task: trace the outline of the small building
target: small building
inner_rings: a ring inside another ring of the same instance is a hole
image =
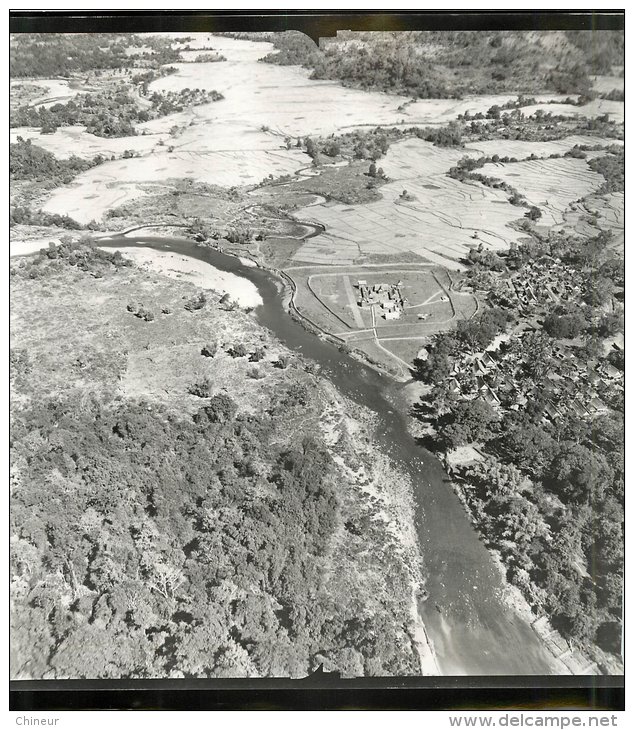
[[[588,413],[584,406],[580,402],[576,400],[572,400],[570,403],[570,408],[578,417],[585,418],[588,414]]]
[[[488,404],[493,407],[499,406],[501,402],[495,391],[488,386],[486,386],[481,389],[481,398]]]
[[[461,386],[458,380],[454,377],[448,381],[448,389],[452,392],[460,392],[461,390]]]
[[[613,380],[618,379],[622,377],[623,373],[615,367],[609,362],[604,362],[600,368],[600,372],[608,378]]]
[[[560,413],[558,409],[551,403],[553,402],[548,402],[544,408],[544,412],[548,417],[552,421],[556,421],[560,417]]]
[[[384,313],[384,317],[386,320],[390,320],[399,319],[401,315],[401,314],[400,310],[396,309],[386,309]]]
[[[589,401],[588,405],[588,409],[590,412],[595,414],[604,413],[608,411],[608,407],[599,397],[594,397]]]

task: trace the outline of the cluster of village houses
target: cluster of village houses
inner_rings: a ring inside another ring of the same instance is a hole
[[[509,307],[520,313],[525,324],[515,330],[513,346],[500,348],[501,341],[510,340],[509,335],[500,335],[485,352],[464,355],[455,363],[447,384],[450,391],[467,398],[479,397],[496,409],[502,409],[502,402],[509,408],[517,410],[537,394],[546,393],[547,399],[544,417],[554,422],[569,410],[581,418],[597,416],[609,409],[599,394],[623,389],[623,373],[603,357],[594,367],[574,350],[573,342],[552,340],[549,361],[549,370],[538,387],[522,374],[523,363],[532,357],[530,347],[521,341],[532,330],[537,319],[548,314],[556,304],[564,302],[579,302],[583,289],[582,274],[575,269],[564,265],[557,258],[547,262],[535,261],[527,263],[511,277],[498,277],[497,284],[489,291],[488,301],[493,306]],[[617,337],[608,347],[623,349],[622,338]]]
[[[516,347],[500,347],[500,342],[507,338],[500,336],[491,348],[483,352],[465,355],[455,362],[447,382],[448,389],[455,394],[468,398],[480,398],[497,410],[504,406],[516,411],[534,396],[537,386],[521,372],[525,362],[530,356],[530,349],[516,342]],[[607,411],[608,407],[597,391],[614,388],[623,389],[623,373],[606,360],[602,360],[596,369],[590,369],[585,361],[576,356],[569,347],[553,341],[551,353],[552,366],[538,387],[539,393],[547,393],[545,417],[555,422],[568,410],[583,418],[595,416]],[[515,336],[521,341],[534,328],[529,326]],[[615,342],[612,347],[619,348]]]
[[[368,285],[367,280],[358,280],[357,287],[359,293],[358,306],[362,308],[368,308],[375,305],[381,308],[384,319],[389,320],[399,319],[404,310],[405,304],[407,301],[402,292],[403,282],[399,281],[395,284],[381,284]]]
[[[514,274],[511,278],[497,278],[497,284],[489,294],[489,300],[492,305],[512,306],[521,314],[530,313],[531,309],[537,305],[551,305],[555,303],[578,300],[582,292],[582,275],[576,269],[566,266],[556,259],[546,263],[539,261],[527,262],[518,273]]]

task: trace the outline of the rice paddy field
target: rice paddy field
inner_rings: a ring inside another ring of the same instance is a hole
[[[145,196],[144,186],[176,178],[190,178],[195,181],[209,183],[227,187],[260,183],[269,173],[275,176],[292,173],[304,164],[305,155],[298,151],[281,149],[273,151],[236,149],[219,152],[198,152],[191,150],[156,153],[137,158],[121,159],[100,165],[76,177],[71,185],[56,189],[42,208],[49,213],[65,213],[82,223],[102,219],[107,211]],[[86,201],[91,201],[87,207]]]
[[[168,189],[179,178],[226,187],[256,185],[267,178],[300,173],[305,184],[311,172],[318,183],[323,170],[310,170],[310,157],[293,145],[287,150],[286,138],[318,136],[383,125],[441,125],[464,113],[476,114],[518,98],[514,95],[490,95],[452,99],[408,100],[404,97],[343,87],[334,81],[310,80],[308,68],[260,63],[259,59],[274,50],[271,44],[194,33],[186,63],[175,64],[176,72],[152,81],[149,93],[198,88],[222,92],[223,99],[138,125],[138,136],[108,139],[88,135],[83,127],[61,128],[49,136],[34,128],[12,129],[11,138],[29,138],[62,159],[74,154],[88,158],[98,154],[116,158],[78,176],[71,184],[55,189],[43,203],[45,212],[67,214],[81,223],[103,220],[110,210]],[[523,236],[514,224],[523,217],[526,209],[509,204],[509,193],[474,182],[453,180],[446,172],[462,158],[500,155],[518,158],[517,163],[487,165],[478,172],[507,181],[542,211],[541,225],[558,225],[578,232],[609,228],[622,237],[623,197],[615,193],[585,206],[576,202],[598,190],[604,178],[588,169],[586,160],[562,157],[574,145],[612,144],[616,141],[576,135],[546,143],[511,140],[482,141],[464,148],[440,148],[417,138],[394,143],[380,162],[389,181],[378,187],[379,199],[350,204],[339,202],[328,190],[314,189],[321,197],[307,197],[301,185],[265,188],[255,196],[268,195],[274,208],[290,197],[294,206],[297,220],[321,224],[325,232],[304,239],[278,230],[276,239],[261,243],[266,260],[278,266],[348,267],[366,264],[416,265],[462,271],[462,260],[474,244],[500,251]],[[319,301],[321,324],[330,331],[367,328],[369,315],[353,305],[344,273],[334,277],[305,275],[299,286],[307,301]],[[528,116],[537,110],[573,116],[594,116],[605,113],[622,121],[624,103],[597,99],[581,107],[563,103],[565,96],[543,95],[522,111]],[[399,337],[430,330],[448,317],[437,301],[430,303],[430,320],[389,322],[389,337],[400,352],[412,346]],[[50,79],[43,83],[45,98],[77,93],[66,81]],[[596,90],[622,87],[622,78],[595,77]],[[211,49],[227,61],[195,63],[196,54]],[[365,189],[364,171],[355,169],[355,186]],[[463,316],[472,316],[471,306],[465,299]],[[531,154],[543,159],[555,153],[562,158],[526,160]],[[183,34],[172,34],[175,46]],[[122,158],[127,149],[137,156]]]
[[[596,75],[598,76],[591,77],[593,89],[600,93],[609,93],[615,90],[620,91],[624,91],[624,77],[616,75]]]
[[[497,154],[501,156],[515,157],[519,160],[526,158],[533,154],[539,157],[546,157],[552,154],[558,154],[563,155],[575,146],[598,146],[623,145],[622,141],[618,140],[580,135],[571,135],[561,139],[548,141],[498,140],[481,141],[471,146],[481,151],[483,155],[490,156]],[[586,159],[590,159],[594,156],[601,155],[603,151],[586,151]]]
[[[563,216],[571,203],[597,190],[604,181],[603,176],[589,169],[586,160],[571,158],[526,161],[506,164],[487,164],[480,171],[485,175],[491,175],[503,180],[516,187],[526,198],[529,204],[539,207],[542,212],[540,224],[549,226],[563,222]]]
[[[550,113],[555,116],[559,115],[564,116],[593,118],[601,115],[608,114],[610,120],[619,123],[623,123],[624,119],[624,106],[623,102],[609,100],[597,98],[584,105],[578,106],[561,103],[551,104],[546,104],[540,103],[521,108],[526,117],[534,115],[537,110],[541,110],[544,113]]]
[[[221,112],[219,103],[211,106],[217,124],[234,123],[255,128],[265,125],[278,134],[294,137],[308,135],[326,135],[357,125],[393,124],[408,116],[407,111],[397,110],[405,98],[382,93],[345,88],[335,82],[309,79],[310,71],[300,67],[258,63],[258,59],[273,51],[273,44],[215,37],[211,42],[215,50],[227,58],[226,62],[217,63],[173,64],[178,72],[156,80],[150,86],[150,90],[173,91],[189,88],[216,89],[231,101]],[[434,109],[429,112],[434,114],[437,101],[433,101]]]
[[[65,214],[82,224],[86,224],[92,221],[100,221],[108,210],[112,209],[124,204],[130,200],[142,198],[145,194],[144,190],[139,186],[146,180],[140,180],[139,183],[121,181],[117,176],[115,171],[103,170],[104,166],[98,166],[99,174],[89,176],[85,173],[77,177],[70,185],[59,188],[54,191],[42,207],[45,212],[53,214]],[[85,175],[89,179],[82,179]]]
[[[130,238],[147,239],[138,231],[197,229],[222,251],[227,237],[243,263],[279,269],[295,286],[284,287],[280,275],[276,289],[306,320],[307,333],[289,322],[282,308],[279,332],[299,351],[310,352],[317,334],[404,383],[412,380],[412,363],[434,334],[450,330],[479,312],[483,297],[456,288],[472,246],[501,252],[528,235],[520,227],[528,208],[509,203],[510,192],[469,180],[455,180],[446,173],[464,157],[514,157],[517,163],[488,163],[476,172],[505,181],[541,211],[538,232],[561,231],[590,237],[602,229],[614,232],[614,249],[624,246],[624,193],[597,194],[605,178],[588,167],[588,160],[604,151],[588,152],[583,160],[564,156],[574,145],[614,145],[616,140],[578,135],[547,142],[496,139],[458,148],[443,148],[418,138],[400,139],[378,160],[386,179],[370,179],[368,154],[356,150],[355,163],[314,164],[294,140],[380,126],[444,125],[464,113],[475,114],[517,98],[517,94],[413,101],[399,96],[348,88],[331,81],[311,80],[307,68],[258,63],[273,45],[194,33],[185,62],[151,84],[150,93],[197,88],[222,92],[224,99],[138,125],[138,136],[105,139],[87,133],[84,127],[61,128],[47,136],[35,128],[11,129],[11,139],[28,138],[60,158],[105,156],[110,160],[89,170],[32,204],[46,212],[68,215],[81,224],[107,221],[109,212],[122,207],[104,227],[131,227]],[[104,278],[70,265],[40,277],[19,257],[60,239],[63,229],[32,227],[28,238],[21,223],[11,231],[13,264],[26,270],[13,281],[12,331],[35,364],[32,393],[25,397],[42,400],[52,389],[62,397],[88,403],[92,397],[144,400],[149,410],[158,403],[179,414],[197,412],[202,403],[190,386],[209,378],[215,394],[228,391],[241,409],[255,417],[270,410],[305,365],[260,325],[250,311],[265,303],[253,282],[181,253],[144,246],[124,252],[137,264]],[[474,635],[473,617],[492,616],[473,651],[473,667],[503,633],[502,649],[517,645],[528,670],[545,665],[528,623],[514,615],[506,629],[507,609],[477,598],[488,580],[501,596],[506,583],[498,581],[498,564],[480,563],[486,550],[473,531],[455,549],[456,530],[446,530],[463,511],[457,499],[420,530],[421,545],[449,535],[438,552],[452,560],[437,560],[429,572],[429,612],[449,674],[463,672],[460,638]],[[625,104],[598,98],[582,107],[566,104],[564,96],[541,96],[523,113],[547,112],[574,117],[604,115],[623,122]],[[350,362],[323,356],[326,377],[372,404],[379,378],[361,383]],[[390,409],[380,423],[393,457],[408,459],[402,414]],[[33,102],[48,105],[77,94],[64,79],[44,80]],[[361,297],[361,281],[372,289],[396,287],[399,295],[370,302]],[[598,92],[623,88],[623,79],[611,76],[592,79]],[[528,134],[560,134],[579,125],[554,123]],[[188,299],[207,291],[205,309],[189,311]],[[227,61],[196,63],[199,53],[221,53]],[[236,345],[263,351],[253,360],[236,352]],[[50,220],[13,209],[15,220]],[[356,539],[362,530],[341,519],[342,527]],[[352,425],[346,447],[359,456]],[[336,409],[325,432],[334,435],[339,414]],[[428,618],[413,592],[413,612]],[[225,190],[181,184],[182,179],[219,187]],[[249,229],[249,236],[230,235],[228,228]],[[424,462],[410,470],[414,478],[426,471]],[[218,347],[215,357],[202,356],[210,344]],[[449,485],[439,483],[439,493],[454,496]],[[238,309],[220,303],[225,292]],[[134,316],[142,306],[154,316]],[[619,170],[605,170],[618,181]]]
[[[317,220],[326,227],[326,233],[310,239],[295,253],[294,260],[316,263],[329,263],[336,255],[338,263],[345,264],[363,260],[364,256],[412,252],[430,263],[461,269],[459,261],[473,244],[474,236],[492,248],[503,248],[519,237],[520,233],[508,227],[508,223],[522,216],[521,211],[507,203],[508,195],[503,191],[458,181],[448,177],[445,172],[466,155],[481,156],[478,150],[440,148],[419,139],[408,139],[393,145],[381,161],[383,169],[391,181],[380,188],[382,200],[357,206],[327,203],[298,211],[299,220],[305,214]],[[406,189],[410,199],[400,197]]]
[[[525,210],[508,203],[508,193],[475,183],[458,181],[446,176],[447,171],[462,158],[497,154],[522,159],[534,154],[538,157],[564,153],[576,145],[612,144],[613,140],[575,135],[560,140],[544,142],[494,140],[481,142],[466,148],[441,148],[419,139],[408,139],[392,145],[380,164],[391,181],[380,188],[381,200],[356,206],[327,202],[297,211],[297,218],[311,217],[326,227],[325,233],[310,239],[293,254],[294,261],[318,264],[327,264],[335,257],[341,265],[365,261],[370,256],[415,254],[432,263],[460,270],[460,262],[476,239],[492,249],[503,249],[522,235],[508,224],[523,217]],[[596,190],[603,182],[602,176],[589,170],[585,159],[563,158],[487,165],[477,172],[504,180],[525,195],[530,203],[542,207],[544,224],[561,223],[568,204]],[[603,152],[587,152],[588,159]],[[405,189],[410,199],[401,197]]]
[[[46,212],[70,215],[82,223],[101,219],[110,210],[143,195],[143,186],[175,178],[188,178],[225,187],[256,184],[269,176],[289,175],[311,163],[301,149],[287,149],[283,138],[336,133],[358,127],[401,124],[442,124],[467,111],[475,113],[516,98],[512,95],[491,95],[461,99],[422,100],[403,105],[404,97],[346,88],[334,82],[310,80],[307,68],[260,63],[259,59],[273,50],[272,44],[198,34],[188,43],[193,51],[210,47],[228,59],[220,63],[176,63],[177,72],[152,81],[149,92],[201,88],[221,92],[225,99],[138,125],[138,136],[106,140],[87,133],[83,127],[60,128],[53,135],[41,135],[36,128],[12,129],[12,140],[19,136],[33,140],[59,157],[101,155],[118,158],[79,175],[71,186],[54,191],[44,205]],[[320,210],[320,221],[329,227],[328,235],[314,239],[296,254],[296,259],[321,264],[336,254],[346,264],[364,256],[413,252],[438,265],[459,259],[475,230],[490,247],[502,246],[517,237],[506,225],[517,216],[501,192],[456,183],[443,176],[447,169],[470,150],[434,150],[422,143],[412,148],[405,142],[392,148],[382,165],[394,182],[382,188],[385,200],[364,207],[363,219],[345,206],[329,205]],[[77,93],[63,81],[48,80],[47,94]],[[417,200],[394,204],[405,182]],[[596,100],[598,114],[606,104],[622,109],[623,103]],[[124,150],[131,150],[140,157],[120,160]],[[484,150],[498,148],[498,142],[477,145]],[[557,96],[542,96],[537,101],[564,100]],[[544,104],[546,109],[555,112],[559,104]],[[509,154],[520,155],[516,142]],[[566,106],[576,113],[584,107]]]
[[[420,99],[409,105],[404,109],[405,115],[403,122],[421,124],[445,124],[455,119],[459,115],[467,113],[473,115],[480,113],[485,114],[493,105],[502,106],[517,99],[518,94],[503,94],[501,95],[490,95],[468,96],[462,99]],[[551,102],[563,102],[568,97],[565,95],[550,94],[546,95],[531,96],[540,104],[547,104]]]
[[[616,192],[601,196],[588,196],[583,203],[571,205],[569,209],[564,212],[562,224],[554,229],[579,235],[592,237],[603,231],[612,232],[614,249],[623,256],[624,252],[624,192]]]
[[[41,134],[39,127],[18,127],[10,129],[10,142],[15,143],[18,137],[31,140],[35,144],[50,152],[60,159],[67,159],[73,155],[85,158],[91,158],[99,154],[108,157],[120,157],[126,149],[142,155],[160,151],[160,141],[164,142],[169,138],[168,134],[139,135],[131,137],[100,137],[87,133],[85,126],[78,126],[59,127],[54,134]]]
[[[81,92],[81,88],[76,84],[71,85],[69,80],[53,78],[47,79],[36,78],[36,79],[21,78],[21,79],[12,80],[10,85],[12,94],[15,88],[24,85],[32,85],[38,87],[38,92],[34,97],[29,100],[30,106],[43,106],[48,107],[55,103],[64,103]]]

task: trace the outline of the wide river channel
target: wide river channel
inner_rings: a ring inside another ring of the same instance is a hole
[[[501,572],[472,525],[437,458],[420,446],[408,431],[406,408],[394,405],[404,400],[397,384],[341,352],[333,345],[308,332],[290,316],[283,302],[281,281],[267,270],[244,265],[236,258],[182,239],[122,236],[98,242],[100,246],[119,249],[143,247],[185,255],[208,263],[217,268],[246,278],[256,285],[264,303],[255,310],[258,320],[289,348],[317,362],[325,375],[343,395],[376,412],[379,420],[379,447],[410,475],[415,490],[416,524],[427,580],[428,599],[419,602],[419,611],[433,645],[442,675],[543,675],[555,673],[554,661],[529,624],[507,605]]]

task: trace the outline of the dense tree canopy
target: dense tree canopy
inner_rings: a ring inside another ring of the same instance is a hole
[[[26,180],[45,181],[53,186],[70,182],[74,176],[103,162],[104,158],[98,155],[92,160],[85,160],[73,155],[63,160],[57,158],[51,153],[27,140],[18,137],[17,142],[10,145],[10,176],[12,180]]]

